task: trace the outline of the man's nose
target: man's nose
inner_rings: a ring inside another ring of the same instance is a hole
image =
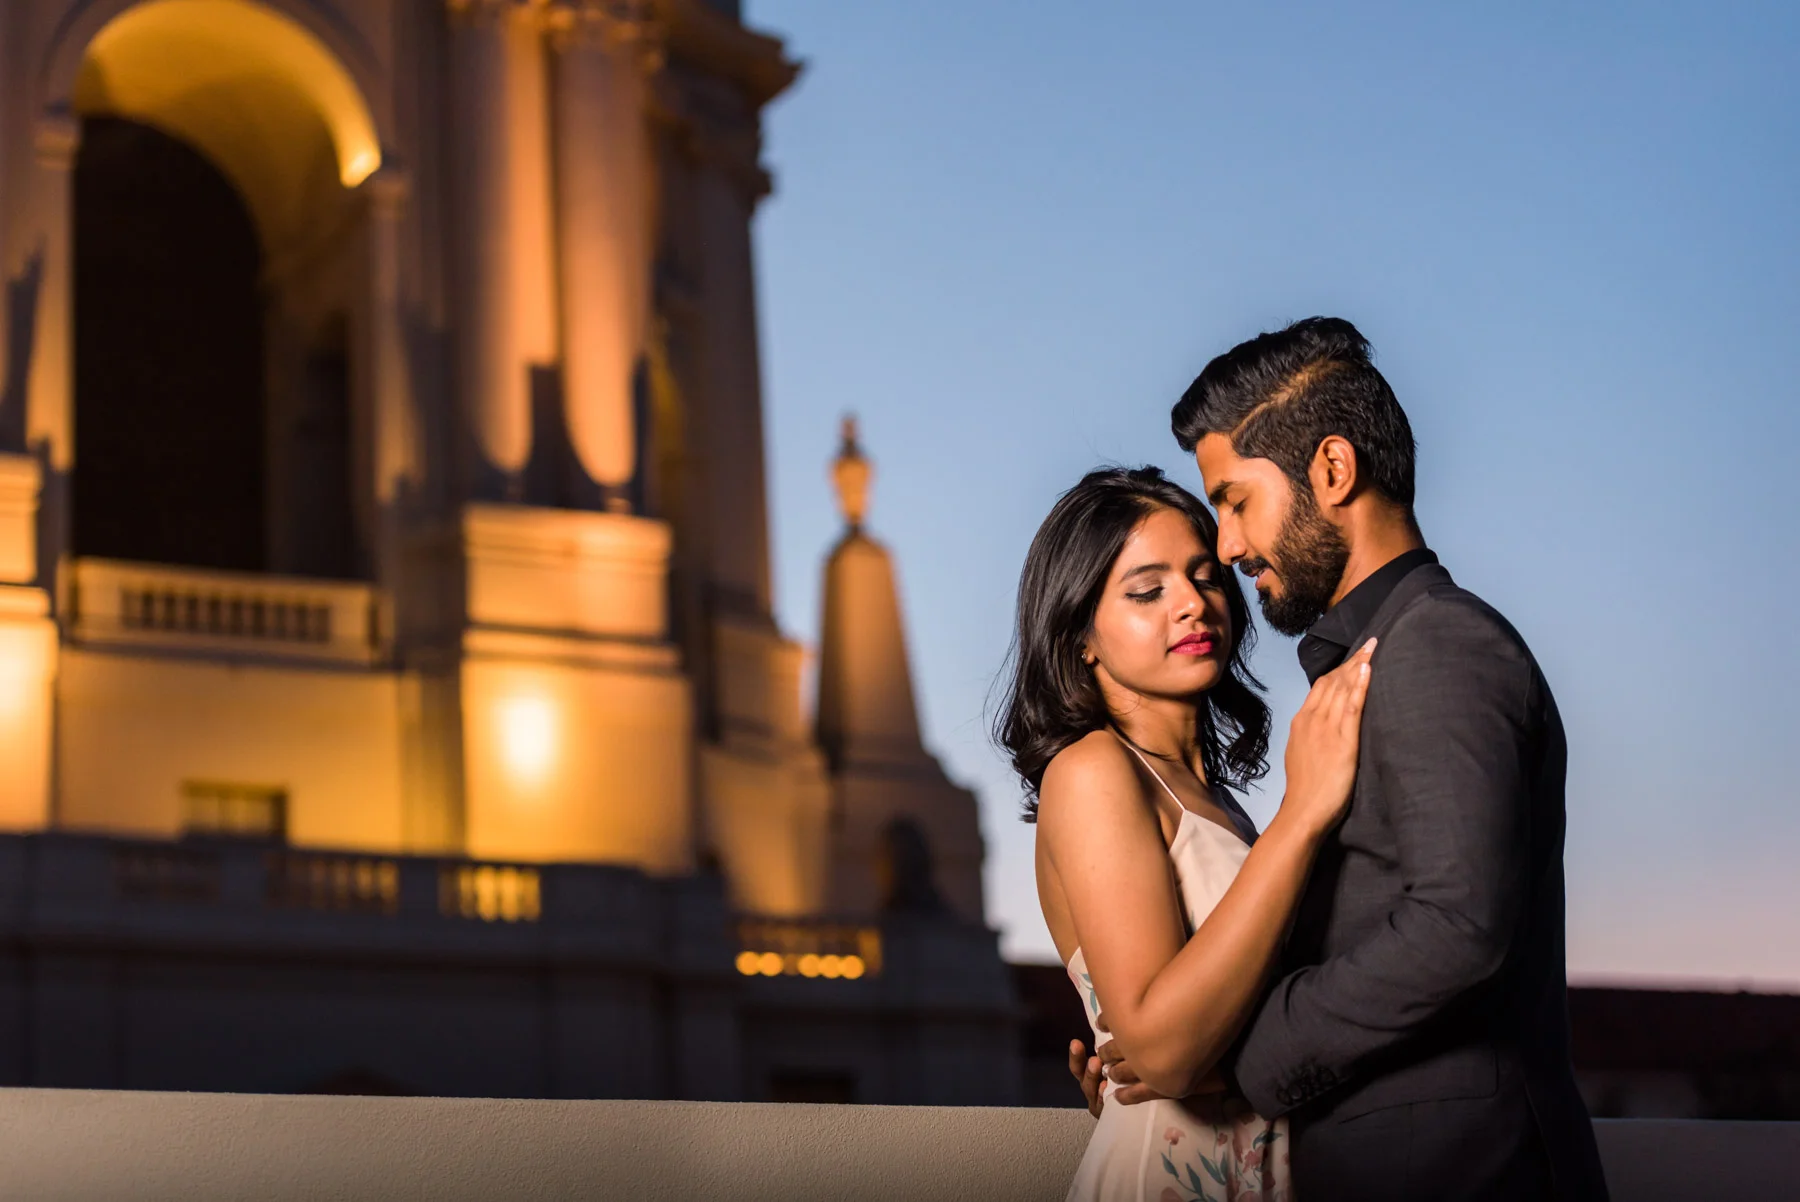
[[[1239,561],[1247,557],[1247,549],[1241,536],[1237,530],[1235,521],[1221,519],[1219,526],[1219,538],[1218,553],[1220,558],[1226,566],[1233,566]]]

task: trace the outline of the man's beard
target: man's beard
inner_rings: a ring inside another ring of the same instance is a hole
[[[1240,569],[1252,575],[1265,568],[1274,568],[1282,586],[1280,594],[1257,590],[1263,616],[1272,628],[1284,635],[1301,636],[1324,615],[1341,580],[1349,559],[1349,548],[1340,531],[1323,518],[1307,485],[1294,486],[1293,497],[1273,549],[1274,563],[1259,559],[1241,561]]]

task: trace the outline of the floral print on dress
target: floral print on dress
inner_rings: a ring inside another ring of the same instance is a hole
[[[1176,1125],[1167,1126],[1162,1134],[1161,1166],[1167,1179],[1158,1202],[1290,1202],[1285,1171],[1267,1171],[1270,1158],[1278,1155],[1285,1164],[1285,1150],[1274,1147],[1284,1134],[1278,1125],[1259,1118],[1244,1100],[1219,1096],[1186,1099],[1180,1104],[1185,1117],[1193,1119],[1198,1130],[1190,1131]]]
[[[1096,990],[1093,985],[1089,973],[1082,971],[1079,975],[1078,989],[1090,1013],[1092,1019],[1097,1020],[1101,1012]]]
[[[1068,1202],[1294,1202],[1286,1120],[1259,1118],[1246,1100],[1217,1094],[1178,1100],[1158,1098],[1135,1105],[1105,1104],[1067,1194]],[[1196,818],[1183,823],[1187,835],[1170,850],[1190,930],[1198,927],[1225,892],[1248,850],[1245,843],[1220,826]],[[1089,1017],[1096,1048],[1111,1037],[1099,1029],[1100,1004],[1080,948],[1076,948],[1065,967]],[[1111,1095],[1111,1082],[1102,1087]]]

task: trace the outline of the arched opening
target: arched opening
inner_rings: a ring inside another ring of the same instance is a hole
[[[350,317],[361,309],[361,242],[350,234],[363,216],[350,191],[380,164],[379,144],[363,97],[335,56],[303,26],[254,0],[147,0],[114,17],[89,43],[73,91],[84,129],[74,178],[75,442],[73,541],[77,554],[223,568],[341,577],[367,572],[352,469],[366,415],[356,412]]]
[[[936,887],[934,860],[928,839],[921,825],[911,817],[898,817],[891,820],[883,830],[878,862],[878,873],[884,910],[894,912],[933,913],[941,911],[945,906]]]
[[[100,117],[86,120],[74,177],[76,428],[79,467],[74,480],[73,541],[78,554],[244,570],[265,568],[265,410],[261,306],[257,288],[263,260],[254,225],[240,194],[204,155],[153,127],[124,119]]]

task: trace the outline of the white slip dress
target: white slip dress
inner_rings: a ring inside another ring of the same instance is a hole
[[[1293,1202],[1286,1121],[1261,1119],[1242,1098],[1213,1093],[1182,1100],[1160,1099],[1128,1106],[1107,1100],[1066,1198],[1076,1202]],[[1187,809],[1141,751],[1126,743],[1175,803],[1182,814],[1168,853],[1175,874],[1188,936],[1196,931],[1230,886],[1250,849],[1244,838]],[[1066,968],[1084,1002],[1096,1049],[1113,1037],[1094,1026],[1101,1009],[1079,947]],[[1112,1083],[1102,1085],[1110,1100]]]

